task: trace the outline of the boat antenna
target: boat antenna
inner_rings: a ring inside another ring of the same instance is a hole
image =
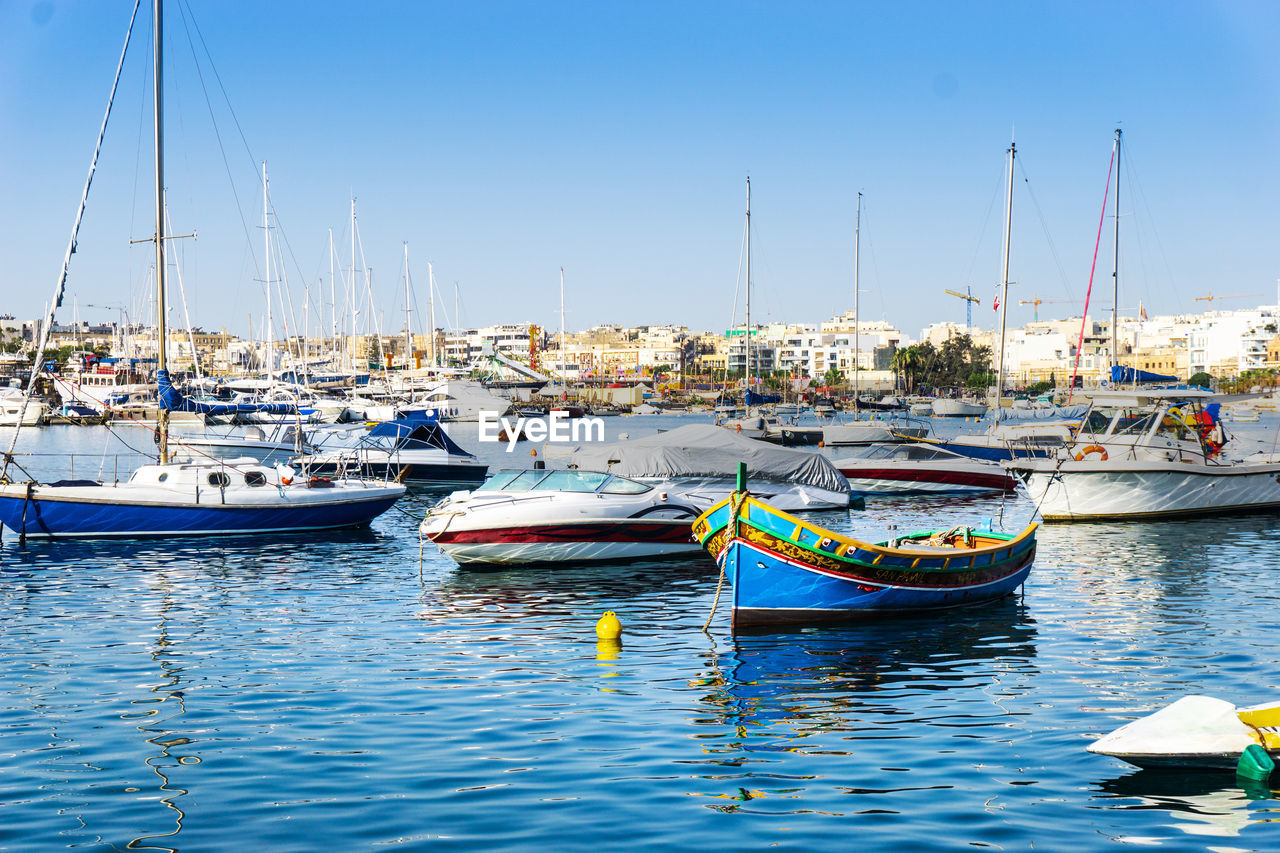
[[[22,405],[0,473],[0,482],[6,479],[9,465],[13,460],[13,455],[29,401],[35,387],[42,368],[42,358],[50,337],[56,309],[62,305],[71,257],[76,250],[78,232],[82,222],[90,189],[95,172],[119,83],[126,54],[141,0],[136,0],[127,30],[101,126],[95,145],[73,226],[55,288],[54,297],[46,308],[32,367]]]

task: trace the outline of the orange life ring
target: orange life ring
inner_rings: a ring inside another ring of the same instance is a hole
[[[1100,454],[1100,461],[1108,461],[1108,454],[1106,448],[1095,444],[1084,447],[1081,451],[1076,453],[1074,457],[1075,461],[1081,461],[1089,454],[1096,453]]]

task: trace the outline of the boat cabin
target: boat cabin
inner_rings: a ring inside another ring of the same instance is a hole
[[[1226,439],[1219,422],[1218,404],[1211,402],[1216,395],[1201,389],[1154,389],[1144,390],[1096,392],[1076,438],[1075,446],[1126,447],[1166,455],[1214,456],[1219,452]]]

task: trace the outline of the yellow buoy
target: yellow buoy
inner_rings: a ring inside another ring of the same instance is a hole
[[[619,620],[613,611],[606,611],[596,624],[596,633],[598,638],[604,640],[615,640],[620,637],[622,628]]]

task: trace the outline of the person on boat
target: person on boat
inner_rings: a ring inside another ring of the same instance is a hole
[[[1205,449],[1208,456],[1213,457],[1219,454],[1227,440],[1219,419],[1220,403],[1211,403],[1202,410],[1192,415],[1196,422],[1195,426],[1201,442]]]

